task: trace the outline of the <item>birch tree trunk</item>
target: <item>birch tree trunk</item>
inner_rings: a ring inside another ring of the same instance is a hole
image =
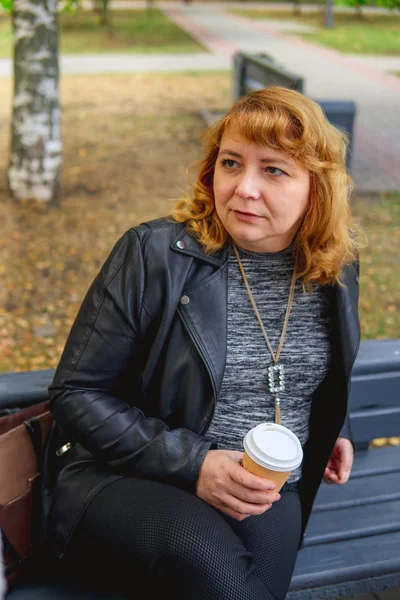
[[[8,183],[12,196],[17,200],[26,200],[49,201],[55,199],[59,192],[61,178],[62,150],[58,85],[59,77],[57,0],[13,0],[14,62],[14,88],[11,147],[8,174]]]

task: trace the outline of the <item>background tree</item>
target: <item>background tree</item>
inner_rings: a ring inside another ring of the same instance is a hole
[[[95,13],[98,14],[100,24],[104,26],[110,31],[110,24],[109,5],[112,0],[93,0],[93,5]]]
[[[293,0],[293,14],[296,16],[301,16],[302,13],[301,8],[302,4],[302,0]]]
[[[334,0],[326,0],[325,5],[324,26],[328,28],[332,28],[334,24],[333,13],[334,4]]]
[[[337,4],[352,7],[354,7],[356,13],[361,19],[362,15],[362,8],[367,5],[370,4],[369,0],[337,0]]]
[[[377,5],[388,9],[396,9],[400,10],[400,0],[377,0]]]
[[[354,7],[356,12],[361,19],[363,15],[362,10],[364,6],[372,5],[371,4],[370,0],[336,0],[337,5],[343,5],[347,6]],[[396,9],[400,9],[400,0],[376,0],[376,5],[390,10]]]
[[[57,0],[14,0],[11,7],[11,0],[0,0],[4,7],[12,10],[14,71],[14,91],[12,109],[12,130],[8,174],[8,185],[13,198],[17,200],[51,201],[59,194],[62,163],[62,145],[60,129],[58,42]]]

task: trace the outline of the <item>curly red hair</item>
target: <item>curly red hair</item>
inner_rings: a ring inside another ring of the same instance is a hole
[[[206,129],[202,137],[205,153],[203,158],[198,164],[197,178],[191,196],[178,200],[171,215],[179,222],[186,222],[188,229],[202,245],[206,253],[212,254],[221,248],[226,242],[228,235],[215,210],[213,187],[214,168],[223,134],[229,128],[250,141],[282,151],[299,161],[310,173],[310,203],[295,238],[298,275],[307,286],[315,282],[323,284],[340,283],[340,274],[344,265],[356,260],[358,244],[355,233],[359,229],[352,220],[350,205],[350,197],[353,185],[346,168],[347,136],[328,121],[320,105],[297,91],[278,86],[274,86],[246,95],[235,103],[223,118]]]

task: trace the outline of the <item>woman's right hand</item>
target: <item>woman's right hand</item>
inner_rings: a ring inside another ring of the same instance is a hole
[[[250,473],[241,466],[242,452],[225,450],[210,450],[206,455],[202,465],[197,483],[196,494],[202,499],[218,510],[239,521],[244,520],[247,516],[262,514],[271,507],[272,503],[280,499],[280,495],[274,491],[275,485],[272,481]]]

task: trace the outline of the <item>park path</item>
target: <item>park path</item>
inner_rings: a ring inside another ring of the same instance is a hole
[[[356,111],[352,157],[352,173],[357,191],[366,192],[400,190],[400,78],[383,72],[365,61],[344,55],[336,51],[320,47],[293,36],[278,31],[266,22],[252,21],[241,16],[230,14],[220,8],[211,10],[208,5],[193,4],[168,7],[163,9],[168,16],[216,55],[224,54],[231,58],[237,50],[250,53],[264,52],[293,72],[303,77],[305,82],[304,93],[317,100],[353,100],[356,105]]]
[[[189,2],[153,2],[170,18],[202,44],[206,51],[198,54],[136,55],[131,54],[111,55],[60,56],[60,74],[79,73],[148,72],[173,72],[189,70],[231,70],[233,55],[238,51],[253,53],[264,52],[270,55],[287,69],[303,77],[305,82],[304,93],[317,100],[353,100],[357,108],[355,121],[352,156],[352,172],[357,192],[368,192],[400,190],[400,79],[388,73],[386,69],[400,70],[400,57],[360,57],[344,55],[339,52],[315,45],[280,30],[276,22],[252,21],[244,17],[227,12],[228,7],[247,8],[261,6],[247,2]],[[130,2],[126,0],[113,0],[113,8],[143,8],[147,2]],[[0,76],[10,76],[12,72],[12,62],[3,58],[0,62]],[[292,3],[276,5],[292,11]],[[315,10],[315,6],[305,5],[303,10]],[[382,12],[382,9],[368,9],[372,12]]]

